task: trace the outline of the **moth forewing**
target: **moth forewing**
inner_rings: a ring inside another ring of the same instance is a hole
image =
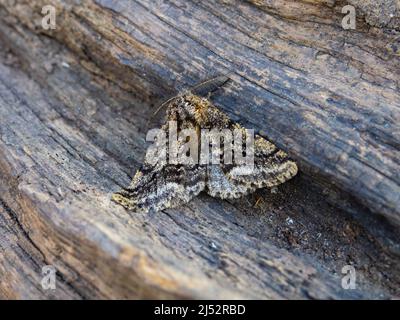
[[[255,149],[254,136],[254,129],[235,128],[233,133],[234,139],[234,164],[242,169],[236,170],[238,175],[249,175],[253,173],[255,160],[255,154],[254,147]]]
[[[173,165],[177,165],[178,163],[178,143],[177,122],[175,121],[168,121],[168,163]]]
[[[199,161],[198,135],[195,129],[190,128],[188,129],[184,129],[179,132],[178,139],[178,156],[177,154],[178,163],[184,165],[198,165]]]
[[[232,145],[233,138],[231,130],[227,129],[216,129],[214,128],[210,130],[208,129],[201,129],[201,147],[200,164],[206,165],[209,164],[217,165],[222,164],[233,164],[233,143]]]
[[[153,142],[148,148],[146,152],[145,159],[145,163],[155,166],[159,163],[167,163],[167,136],[165,131],[161,129],[152,129],[147,132],[146,138],[146,142]]]

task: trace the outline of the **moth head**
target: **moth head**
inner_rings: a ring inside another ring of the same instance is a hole
[[[192,127],[193,125],[199,128],[206,129],[211,129],[215,128],[219,129],[228,128],[230,121],[228,117],[216,107],[215,107],[209,99],[189,93],[178,97],[170,103],[167,109],[167,121],[178,121],[178,128]]]
[[[210,107],[211,109],[211,104],[209,100],[198,96],[193,94],[185,94],[174,99],[169,105],[167,109],[167,119],[170,121],[176,121],[182,124],[188,122],[203,127],[207,126],[209,118],[208,117]]]
[[[191,94],[186,96],[186,99],[190,105],[191,105],[193,110],[192,113],[194,120],[200,127],[205,127],[208,125],[209,119],[208,115],[209,113],[209,109],[211,108],[211,104],[209,100],[205,98],[200,97],[196,95]]]

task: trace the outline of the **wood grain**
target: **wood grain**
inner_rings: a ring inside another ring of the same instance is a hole
[[[109,1],[54,1],[57,11],[57,29],[46,31],[41,28],[40,9],[47,1],[10,1],[0,0],[0,166],[1,230],[6,230],[0,241],[0,296],[16,298],[386,298],[399,295],[399,227],[400,222],[399,129],[399,53],[395,44],[399,35],[395,19],[383,25],[373,25],[372,20],[359,16],[356,31],[345,31],[340,27],[342,2],[326,1]],[[213,96],[213,100],[235,120],[269,138],[298,161],[301,172],[297,178],[279,188],[276,194],[265,189],[238,202],[223,202],[203,195],[185,207],[147,215],[128,212],[110,201],[110,194],[126,184],[143,159],[148,118],[161,101],[214,75],[233,72],[231,83]],[[40,290],[40,266],[50,263],[57,268],[59,289],[51,293]],[[340,269],[347,264],[357,267],[358,290],[342,290]]]

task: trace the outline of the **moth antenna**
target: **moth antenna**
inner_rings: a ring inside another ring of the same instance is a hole
[[[181,95],[176,95],[178,96],[175,96],[167,100],[161,104],[151,116],[148,121],[147,123],[147,127],[149,124],[154,118],[162,109],[164,107],[169,103],[180,96]]]
[[[160,105],[153,114],[152,117],[153,117],[158,114],[159,111],[165,106],[172,101],[180,96],[181,95],[176,95],[178,96],[175,96],[167,100]]]
[[[207,93],[211,94],[223,86],[231,80],[230,75],[231,77],[232,73],[226,73],[228,74],[218,76],[202,82],[196,85],[189,90],[189,92],[190,92],[201,95]]]

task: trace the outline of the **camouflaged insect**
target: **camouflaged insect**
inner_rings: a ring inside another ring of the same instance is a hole
[[[266,187],[270,188],[281,184],[294,177],[298,171],[296,163],[288,157],[288,155],[273,144],[260,136],[254,135],[254,166],[252,172],[248,174],[238,174],[239,166],[232,164],[192,164],[188,165],[167,163],[165,155],[157,159],[157,154],[147,152],[146,158],[154,161],[145,160],[143,166],[136,173],[130,186],[114,194],[112,199],[126,208],[133,210],[147,212],[151,210],[157,211],[182,205],[186,203],[203,191],[214,197],[225,199],[235,199],[251,193],[257,189]],[[199,128],[222,129],[234,130],[240,128],[244,130],[240,125],[230,120],[228,116],[213,105],[210,100],[191,93],[186,93],[168,101],[166,113],[166,122],[161,129],[168,132],[168,121],[176,121],[178,131],[186,129],[195,129],[198,133]]]

